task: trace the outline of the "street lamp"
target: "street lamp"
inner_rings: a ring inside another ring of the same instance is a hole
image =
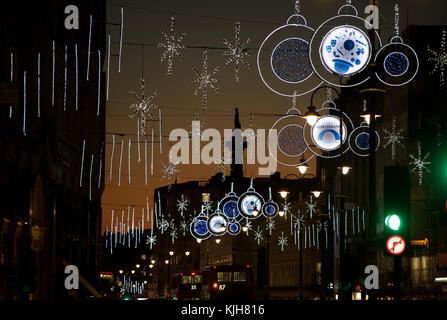
[[[341,170],[343,175],[347,175],[350,171],[352,168],[351,166],[347,165],[342,165],[344,166],[340,167]]]
[[[152,268],[155,266],[153,264],[149,264],[149,268],[153,269]]]
[[[140,264],[136,264],[136,267],[137,269],[140,268]]]
[[[364,120],[367,124],[369,127],[371,120],[371,114],[367,114],[369,113],[365,114],[362,114],[360,117],[364,119]],[[382,117],[381,115],[376,114],[375,117],[375,119]]]
[[[152,259],[151,262],[151,264],[155,264],[156,261]]]
[[[215,240],[216,244],[219,244],[221,241],[221,239],[217,239]]]
[[[321,116],[316,110],[316,107],[312,105],[311,104],[308,108],[308,110],[304,115],[303,117],[311,127],[314,126],[317,121]]]
[[[285,211],[284,210],[280,210],[278,213],[280,217],[283,217],[285,215]]]
[[[289,193],[288,191],[284,190],[283,190],[279,192],[280,196],[284,199],[286,198]]]
[[[319,198],[320,194],[321,196],[322,191],[311,191],[312,195],[313,194],[315,198]]]
[[[301,162],[297,167],[300,173],[303,175],[306,173],[309,167],[309,166],[306,162],[306,161],[303,156],[301,160]]]
[[[252,214],[255,218],[259,213],[259,212],[256,208],[252,210]]]
[[[131,270],[131,273],[134,274],[135,272],[135,270]]]
[[[122,274],[123,274],[123,270],[119,270],[119,273]]]
[[[169,264],[169,260],[167,258],[165,261],[165,264]]]
[[[186,251],[185,254],[187,256],[191,255],[190,254],[190,251]]]
[[[173,251],[169,251],[169,255],[172,256],[174,255],[174,252]]]
[[[197,243],[201,244],[200,243],[203,241],[201,239],[197,239]]]

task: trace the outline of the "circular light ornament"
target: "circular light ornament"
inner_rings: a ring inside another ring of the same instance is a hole
[[[193,219],[190,225],[190,232],[192,236],[198,240],[204,240],[208,239],[211,235],[211,234],[208,228],[208,220],[206,216],[205,215],[201,213],[201,214]]]
[[[240,196],[238,203],[238,209],[242,216],[248,219],[255,219],[260,217],[259,213],[255,215],[253,211],[261,212],[262,207],[264,203],[264,199],[260,194],[256,192],[252,186],[253,180],[252,178],[250,186],[245,193]]]
[[[262,214],[267,218],[275,218],[279,212],[279,207],[277,203],[272,200],[271,188],[269,188],[269,200],[263,204],[262,209]]]
[[[208,218],[208,228],[211,233],[216,236],[220,236],[224,234],[227,230],[228,222],[227,216],[223,215],[219,210],[214,213]]]
[[[400,229],[401,223],[400,217],[396,214],[390,214],[392,215],[388,215],[385,220],[385,225],[389,228],[395,231],[397,231]]]
[[[314,143],[317,146],[322,150],[327,151],[333,151],[339,148],[345,141],[347,137],[347,128],[344,122],[342,124],[342,130],[340,130],[340,118],[334,115],[327,115],[320,118],[312,127],[311,132],[311,136]]]
[[[394,36],[390,41],[390,43],[382,47],[377,53],[374,62],[377,66],[376,76],[380,81],[386,85],[394,87],[406,85],[415,78],[419,69],[419,58],[413,48],[403,42],[402,38],[398,36]]]
[[[258,71],[261,79],[268,89],[277,94],[286,97],[301,96],[310,93],[323,83],[314,72],[313,67],[309,58],[309,44],[315,30],[308,26],[305,18],[302,15],[296,14],[290,17],[284,25],[272,31],[265,39],[259,47],[257,58]],[[296,23],[291,22],[296,18]]]
[[[242,216],[239,211],[238,204],[239,197],[233,192],[233,184],[231,187],[231,192],[219,202],[218,209],[230,220],[240,221],[242,218]]]
[[[304,129],[306,122],[296,107],[293,107],[287,111],[286,115],[278,119],[273,125],[268,136],[268,147],[270,156],[276,161],[281,164],[288,167],[295,167],[301,163],[301,156],[305,154],[309,147],[305,139],[305,133]],[[308,161],[312,159],[313,155],[308,157]],[[272,145],[276,147],[276,150],[271,149]]]
[[[358,10],[353,6],[348,4],[341,7],[338,12],[338,15],[327,20],[317,28],[311,40],[310,45],[309,57],[315,73],[323,80],[329,84],[336,87],[355,87],[364,83],[370,79],[369,75],[363,72],[370,63],[373,51],[371,41],[368,35],[370,30],[374,29],[372,24],[358,16]],[[352,75],[363,74],[363,76],[359,76],[353,81],[341,81],[344,79],[348,80]],[[342,14],[343,9],[352,9],[356,14]],[[380,46],[382,46],[381,39],[376,29],[375,32]]]
[[[366,123],[362,123],[360,126],[352,131],[349,137],[349,146],[352,152],[358,156],[363,157],[368,157],[370,153],[370,136],[369,127]],[[375,143],[376,147],[376,152],[380,145],[381,140],[379,135],[377,131],[375,131],[375,135],[376,139]]]
[[[371,58],[371,44],[366,34],[361,30],[352,26],[341,26],[333,29],[326,35],[320,47],[320,57],[325,67],[331,72],[342,77],[348,77],[360,72],[367,66]]]
[[[328,101],[323,103],[323,107],[317,111],[321,116],[311,128],[307,123],[305,127],[305,138],[311,152],[318,157],[327,158],[335,158],[348,151],[350,148],[347,142],[350,133],[354,127],[352,121],[346,113],[340,113],[333,101]],[[342,128],[340,131],[340,114],[342,117]],[[328,107],[324,107],[324,105],[329,103],[333,106]],[[311,130],[306,130],[309,126]]]
[[[234,221],[230,222],[228,226],[227,231],[229,234],[234,236],[240,233],[241,231],[241,227],[239,223],[237,222],[232,222]]]

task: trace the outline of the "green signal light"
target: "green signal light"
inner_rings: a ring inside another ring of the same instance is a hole
[[[401,223],[400,217],[396,214],[391,214],[387,216],[385,220],[385,225],[389,228],[395,231],[397,231],[400,229]]]

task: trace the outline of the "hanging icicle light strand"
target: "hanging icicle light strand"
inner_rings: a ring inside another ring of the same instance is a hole
[[[122,50],[123,46],[123,40],[124,22],[124,9],[121,5],[121,16],[120,33],[120,39],[119,56],[118,71],[120,74],[121,70]]]
[[[91,202],[92,198],[92,176],[93,168],[94,156],[92,153],[91,158],[90,168],[89,183],[89,199]]]
[[[27,99],[26,90],[27,92],[26,86],[27,76],[27,72],[25,69],[23,79],[24,86],[23,95],[23,133],[25,137],[26,135],[26,107]]]
[[[75,110],[78,111],[79,97],[79,69],[78,52],[78,48],[76,43],[75,46],[75,78],[76,76],[75,83]]]
[[[38,58],[37,83],[38,90],[37,95],[37,114],[38,118],[40,118],[41,112],[41,56],[39,51],[38,54]]]
[[[99,116],[100,112],[101,91],[101,53],[101,52],[102,51],[98,50],[98,82],[97,89],[98,93],[97,104],[97,116]]]
[[[64,58],[64,96],[63,105],[64,111],[66,111],[67,97],[67,90],[68,72],[68,47],[69,46],[65,45]]]
[[[52,98],[52,107],[54,107],[55,103],[55,52],[56,48],[55,46],[55,42],[53,39],[52,61]]]
[[[124,137],[121,142],[121,149],[120,156],[119,169],[118,182],[118,186],[120,186],[121,172],[122,163],[122,159],[124,144]]]
[[[110,81],[110,63],[111,45],[111,37],[109,33],[108,36],[108,40],[107,59],[107,75],[106,94],[106,100],[109,101],[109,97]]]
[[[14,79],[14,55],[12,51],[10,54],[10,82],[12,83]],[[9,116],[10,120],[12,118],[13,106],[11,105],[9,109]]]
[[[82,189],[83,183],[83,172],[84,166],[85,150],[85,140],[83,140],[82,153],[81,163],[80,180],[80,186]]]
[[[112,181],[113,165],[113,160],[115,145],[115,136],[113,133],[112,138],[112,148],[110,162],[110,171],[109,175],[110,175],[109,179],[110,183]]]
[[[92,15],[89,16],[90,21],[89,30],[88,50],[87,55],[87,69],[86,80],[89,81],[90,65],[91,46],[91,42],[92,28]]]
[[[128,172],[129,184],[131,184],[131,140],[129,137],[128,146]]]

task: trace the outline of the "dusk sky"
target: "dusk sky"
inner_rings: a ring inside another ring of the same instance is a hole
[[[283,114],[291,107],[292,99],[281,97],[269,91],[259,77],[256,60],[257,49],[268,34],[286,22],[288,17],[294,13],[294,0],[281,1],[265,0],[221,1],[199,0],[188,1],[176,0],[157,1],[147,0],[124,0],[120,1],[107,1],[107,33],[111,35],[112,45],[110,84],[110,99],[107,105],[105,191],[103,195],[103,226],[110,223],[111,210],[127,210],[127,205],[134,205],[138,213],[145,204],[147,195],[152,201],[154,188],[166,185],[167,181],[160,181],[160,161],[167,163],[170,144],[167,137],[172,129],[183,128],[189,131],[189,121],[193,120],[195,110],[200,111],[200,119],[206,122],[205,128],[233,129],[234,108],[238,106],[243,127],[249,127],[249,114],[253,112],[253,128],[270,129],[278,118],[270,114]],[[241,22],[241,42],[251,39],[248,61],[252,68],[240,67],[240,83],[235,83],[233,64],[223,68],[226,60],[221,49],[208,49],[209,71],[220,65],[221,69],[215,76],[220,93],[208,92],[208,110],[204,115],[201,109],[201,95],[194,95],[197,85],[192,80],[195,76],[192,67],[202,68],[202,48],[191,48],[183,51],[184,61],[174,57],[173,75],[167,76],[167,63],[159,61],[163,50],[156,46],[162,39],[161,30],[169,33],[171,12],[176,14],[176,34],[186,33],[184,45],[198,47],[223,47],[223,38],[234,44],[235,21]],[[158,90],[158,95],[154,102],[163,109],[163,154],[160,155],[158,142],[154,146],[154,176],[150,175],[150,133],[152,125],[158,137],[158,122],[148,123],[146,137],[141,137],[141,162],[138,164],[137,143],[137,120],[129,118],[129,105],[136,102],[130,91],[140,92],[140,81],[142,70],[142,48],[144,43],[144,72],[147,96]],[[446,2],[441,0],[400,0],[399,4],[401,13],[400,27],[402,32],[407,25],[436,25],[447,24]],[[301,0],[301,12],[307,19],[309,26],[316,28],[327,19],[337,14],[338,9],[346,1],[322,0]],[[179,165],[178,183],[194,180],[206,180],[216,173],[216,165]],[[383,42],[387,43],[394,28],[394,1],[380,1],[380,32]],[[121,72],[118,74],[118,59],[120,31],[120,5],[124,5],[124,28]],[[148,139],[149,161],[149,185],[145,187],[144,139]],[[109,178],[112,133],[116,134],[112,182]],[[310,102],[310,94],[297,99],[297,106],[303,114]],[[131,168],[131,182],[129,185],[127,153],[129,137],[132,139]],[[121,186],[118,186],[118,174],[119,158],[122,138],[124,142],[123,160],[121,170]],[[245,176],[257,176],[257,166],[245,166]],[[361,15],[368,1],[352,0]],[[291,172],[296,173],[296,168],[277,167],[283,176]],[[360,123],[358,119],[353,119],[356,125]],[[320,98],[319,105],[324,101]]]

